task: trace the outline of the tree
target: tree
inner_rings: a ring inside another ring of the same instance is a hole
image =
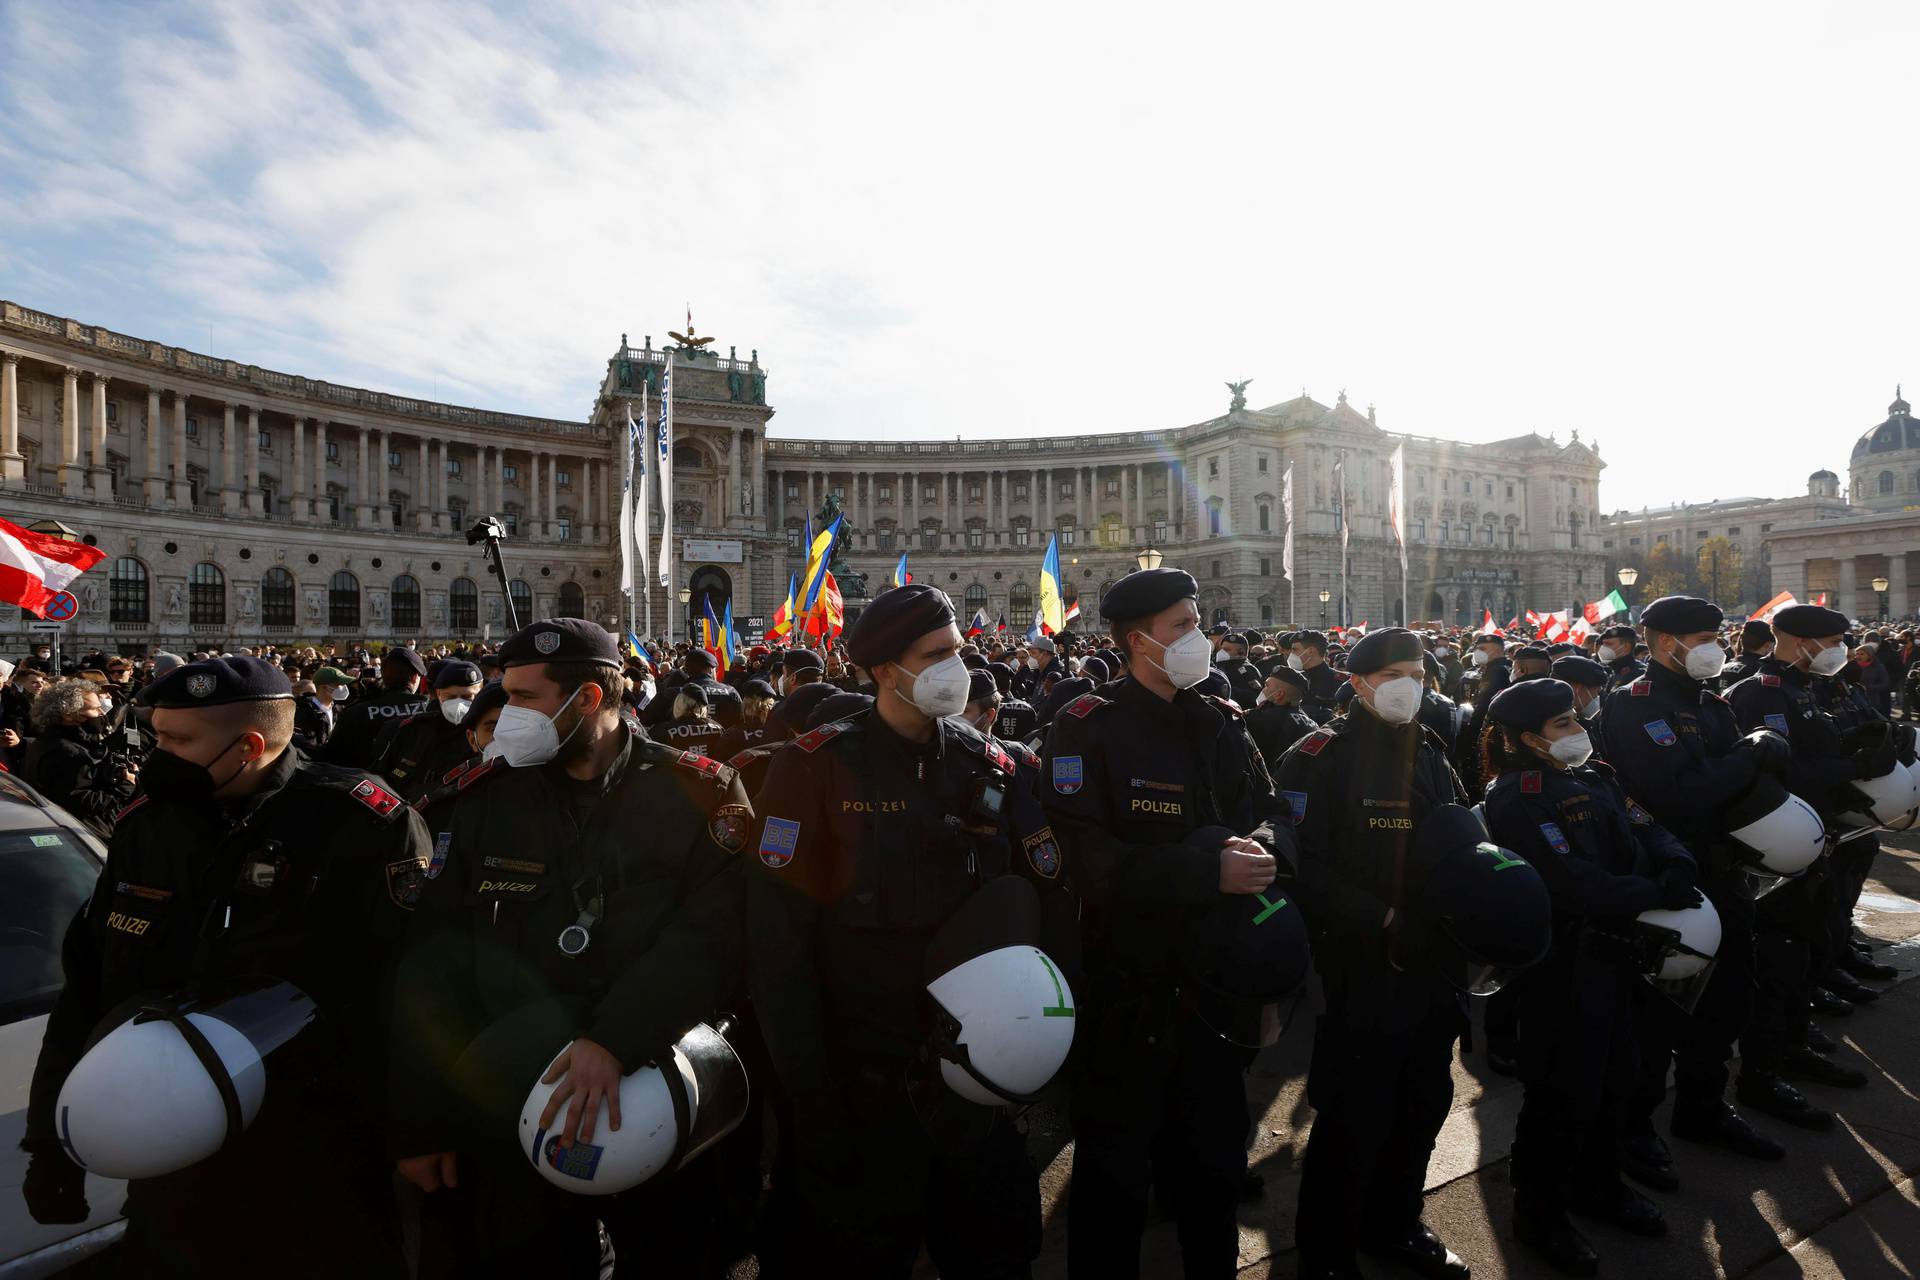
[[[1659,542],[1650,549],[1642,576],[1647,601],[1670,595],[1693,593],[1693,566],[1668,543]]]
[[[1695,582],[1701,586],[1706,597],[1717,604],[1723,597],[1739,593],[1744,564],[1741,549],[1723,536],[1714,536],[1699,544],[1695,560]]]

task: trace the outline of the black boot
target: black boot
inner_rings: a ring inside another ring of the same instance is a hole
[[[1487,1043],[1487,1060],[1489,1068],[1497,1074],[1508,1077],[1518,1076],[1520,1049],[1519,1041],[1511,1036],[1490,1036]]]
[[[1811,1007],[1814,1011],[1827,1016],[1848,1016],[1854,1012],[1854,1005],[1824,987],[1815,986],[1811,990],[1809,999]]]
[[[1872,959],[1870,955],[1848,949],[1838,960],[1838,967],[1859,981],[1892,981],[1899,976],[1900,971],[1893,966]]]
[[[1743,1071],[1736,1087],[1736,1100],[1743,1105],[1800,1127],[1812,1130],[1825,1130],[1832,1126],[1833,1118],[1831,1113],[1810,1103],[1791,1085],[1774,1075]]]
[[[1835,1053],[1840,1046],[1836,1041],[1815,1024],[1809,1023],[1806,1028],[1804,1036],[1806,1047],[1817,1054],[1825,1055]]]
[[[1722,1102],[1716,1101],[1698,1110],[1683,1110],[1677,1103],[1672,1122],[1672,1133],[1683,1140],[1715,1146],[1756,1159],[1777,1160],[1783,1159],[1787,1151],[1781,1144],[1759,1133],[1740,1115]]]
[[[1515,1238],[1539,1254],[1550,1266],[1564,1274],[1579,1277],[1594,1277],[1598,1270],[1598,1255],[1584,1236],[1565,1218],[1516,1216],[1514,1224]]]
[[[1448,1249],[1438,1236],[1422,1223],[1416,1221],[1410,1231],[1390,1237],[1377,1236],[1363,1239],[1360,1248],[1367,1255],[1396,1262],[1428,1280],[1470,1280],[1470,1267]]]
[[[1787,1079],[1815,1083],[1842,1088],[1864,1088],[1868,1082],[1868,1075],[1858,1070],[1830,1060],[1809,1047],[1789,1049],[1783,1057],[1780,1074]]]
[[[1646,1238],[1654,1238],[1667,1234],[1667,1223],[1659,1207],[1650,1200],[1622,1184],[1616,1183],[1588,1194],[1575,1196],[1569,1205],[1574,1212],[1607,1222],[1632,1234]]]
[[[1835,995],[1855,1005],[1869,1004],[1878,1000],[1880,993],[1863,985],[1842,969],[1834,968],[1827,973],[1824,980],[1826,987]]]
[[[1623,1138],[1618,1145],[1618,1161],[1622,1172],[1636,1181],[1655,1190],[1671,1192],[1679,1190],[1680,1182],[1674,1169],[1672,1154],[1666,1143],[1649,1129]]]

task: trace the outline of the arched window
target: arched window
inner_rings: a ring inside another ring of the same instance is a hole
[[[576,582],[569,581],[560,585],[557,617],[585,618],[585,605],[583,588]]]
[[[295,580],[289,571],[279,566],[268,570],[263,576],[261,584],[261,609],[263,625],[270,628],[291,628],[295,623]]]
[[[391,588],[391,624],[398,633],[414,633],[419,629],[421,620],[421,588],[416,578],[403,573],[394,579]]]
[[[1890,471],[1883,471],[1878,478],[1878,489],[1881,494],[1892,494],[1895,489],[1895,475]]]
[[[964,606],[968,617],[962,620],[963,632],[976,611],[984,609],[987,603],[987,590],[983,584],[977,582],[969,585],[964,594]]]
[[[514,613],[523,627],[533,621],[533,593],[529,585],[523,580],[514,579],[509,583],[509,591]]]
[[[123,622],[144,623],[149,621],[149,576],[145,566],[138,558],[122,557],[115,560],[110,576],[110,621],[116,623]]]
[[[674,446],[673,459],[675,468],[704,468],[708,465],[705,455],[697,448],[684,444]]]
[[[333,575],[329,583],[329,626],[337,628],[358,628],[360,624],[360,585],[356,576],[350,572],[342,570]]]
[[[1008,626],[1023,635],[1031,622],[1034,605],[1032,587],[1024,583],[1017,583],[1010,589]]]
[[[478,593],[473,580],[463,577],[455,579],[450,585],[449,596],[451,627],[457,631],[472,630],[478,626]]]
[[[191,625],[223,625],[225,621],[225,604],[224,575],[218,566],[208,562],[195,564],[189,575],[189,612]]]

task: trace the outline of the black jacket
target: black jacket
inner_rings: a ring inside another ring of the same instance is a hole
[[[447,771],[468,758],[473,753],[464,731],[446,719],[436,702],[428,705],[427,709],[398,722],[386,739],[375,769],[409,802],[415,801],[443,779]]]
[[[430,696],[389,689],[358,699],[343,709],[336,707],[334,729],[319,755],[324,761],[348,767],[371,770],[378,766],[380,736],[398,722],[428,709],[431,705]]]
[[[134,789],[107,758],[107,739],[83,733],[77,726],[56,724],[27,744],[22,767],[25,780],[47,799],[58,804],[104,837],[112,833],[115,814],[133,797]]]

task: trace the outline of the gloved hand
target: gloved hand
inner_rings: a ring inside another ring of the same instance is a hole
[[[1681,910],[1698,906],[1703,899],[1695,886],[1692,869],[1682,866],[1673,866],[1662,871],[1654,879],[1660,891],[1662,909]]]
[[[82,1223],[88,1218],[90,1211],[84,1192],[85,1173],[58,1146],[33,1152],[30,1158],[22,1189],[30,1214],[35,1221],[44,1225]]]
[[[1902,765],[1913,767],[1920,759],[1920,748],[1916,744],[1917,735],[1912,725],[1892,726],[1892,736],[1896,757]]]
[[[1890,772],[1898,762],[1898,755],[1892,735],[1887,732],[1863,739],[1856,747],[1853,758],[1858,778],[1863,779],[1879,778]]]
[[[1771,730],[1761,729],[1748,734],[1743,740],[1743,747],[1754,759],[1759,770],[1783,779],[1791,761],[1791,746],[1785,737]]]

